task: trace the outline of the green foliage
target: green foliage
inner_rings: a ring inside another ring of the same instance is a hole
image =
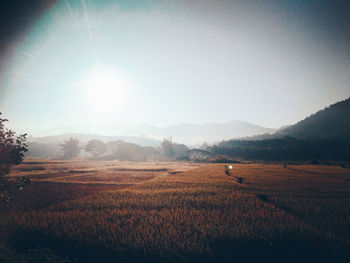
[[[21,134],[23,135],[16,136],[14,131],[13,131],[4,127],[6,126],[3,124],[9,120],[0,118],[0,180],[6,176],[10,171],[10,166],[19,164],[23,160],[24,154],[27,150],[27,146],[25,142],[26,140],[26,134]]]
[[[22,178],[16,181],[10,181],[7,175],[9,174],[11,166],[20,164],[24,157],[24,154],[27,150],[26,138],[26,134],[16,136],[14,131],[6,128],[4,124],[9,120],[0,118],[0,187],[1,201],[9,202],[11,200],[17,189],[19,189],[30,181],[26,178]]]

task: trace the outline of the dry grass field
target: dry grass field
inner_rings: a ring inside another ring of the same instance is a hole
[[[234,164],[230,177],[224,174],[224,164],[197,164],[173,162],[145,163],[74,161],[29,160],[11,170],[11,177],[28,175],[33,183],[18,193],[11,205],[1,206],[0,219],[0,262],[7,262],[350,262],[350,169],[334,166],[289,165],[285,169],[283,165],[265,164]],[[239,184],[235,176],[243,177],[243,183]]]

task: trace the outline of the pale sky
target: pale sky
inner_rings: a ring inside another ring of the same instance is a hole
[[[338,29],[339,24],[321,6],[317,11],[312,4],[306,5],[298,1],[292,7],[287,4],[274,4],[268,0],[266,5],[253,1],[137,1],[132,4],[126,1],[67,1],[58,2],[42,14],[36,23],[26,31],[22,41],[16,45],[10,59],[6,62],[0,88],[0,110],[14,128],[46,129],[69,125],[98,124],[112,122],[146,123],[163,126],[186,122],[199,123],[240,120],[275,128],[288,124],[292,124],[329,105],[350,96],[350,52],[346,44],[349,36],[346,27]]]

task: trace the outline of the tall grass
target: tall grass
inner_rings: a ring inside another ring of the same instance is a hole
[[[126,188],[101,192],[79,199],[61,202],[44,208],[23,212],[18,212],[8,216],[2,225],[8,228],[6,232],[8,242],[15,248],[28,248],[39,245],[72,258],[93,262],[98,258],[102,261],[120,260],[125,262],[142,260],[178,262],[188,261],[213,262],[230,262],[236,260],[248,261],[291,262],[297,261],[308,262],[315,260],[324,262],[347,259],[350,249],[350,218],[348,210],[350,206],[350,193],[349,169],[333,167],[298,166],[287,169],[277,165],[246,165],[234,165],[233,175],[244,177],[243,184],[238,184],[237,179],[225,175],[223,165],[206,165],[177,174],[163,173],[150,180],[134,184]]]

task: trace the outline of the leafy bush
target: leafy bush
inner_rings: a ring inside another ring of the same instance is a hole
[[[29,183],[29,179],[25,178],[22,178],[15,181],[10,181],[8,177],[9,172],[12,165],[17,165],[24,159],[24,154],[27,150],[26,138],[26,134],[16,136],[14,131],[10,130],[5,127],[4,123],[8,121],[7,119],[2,119],[0,116],[0,200],[2,201],[9,202],[16,191],[17,190],[22,188],[25,184]]]

